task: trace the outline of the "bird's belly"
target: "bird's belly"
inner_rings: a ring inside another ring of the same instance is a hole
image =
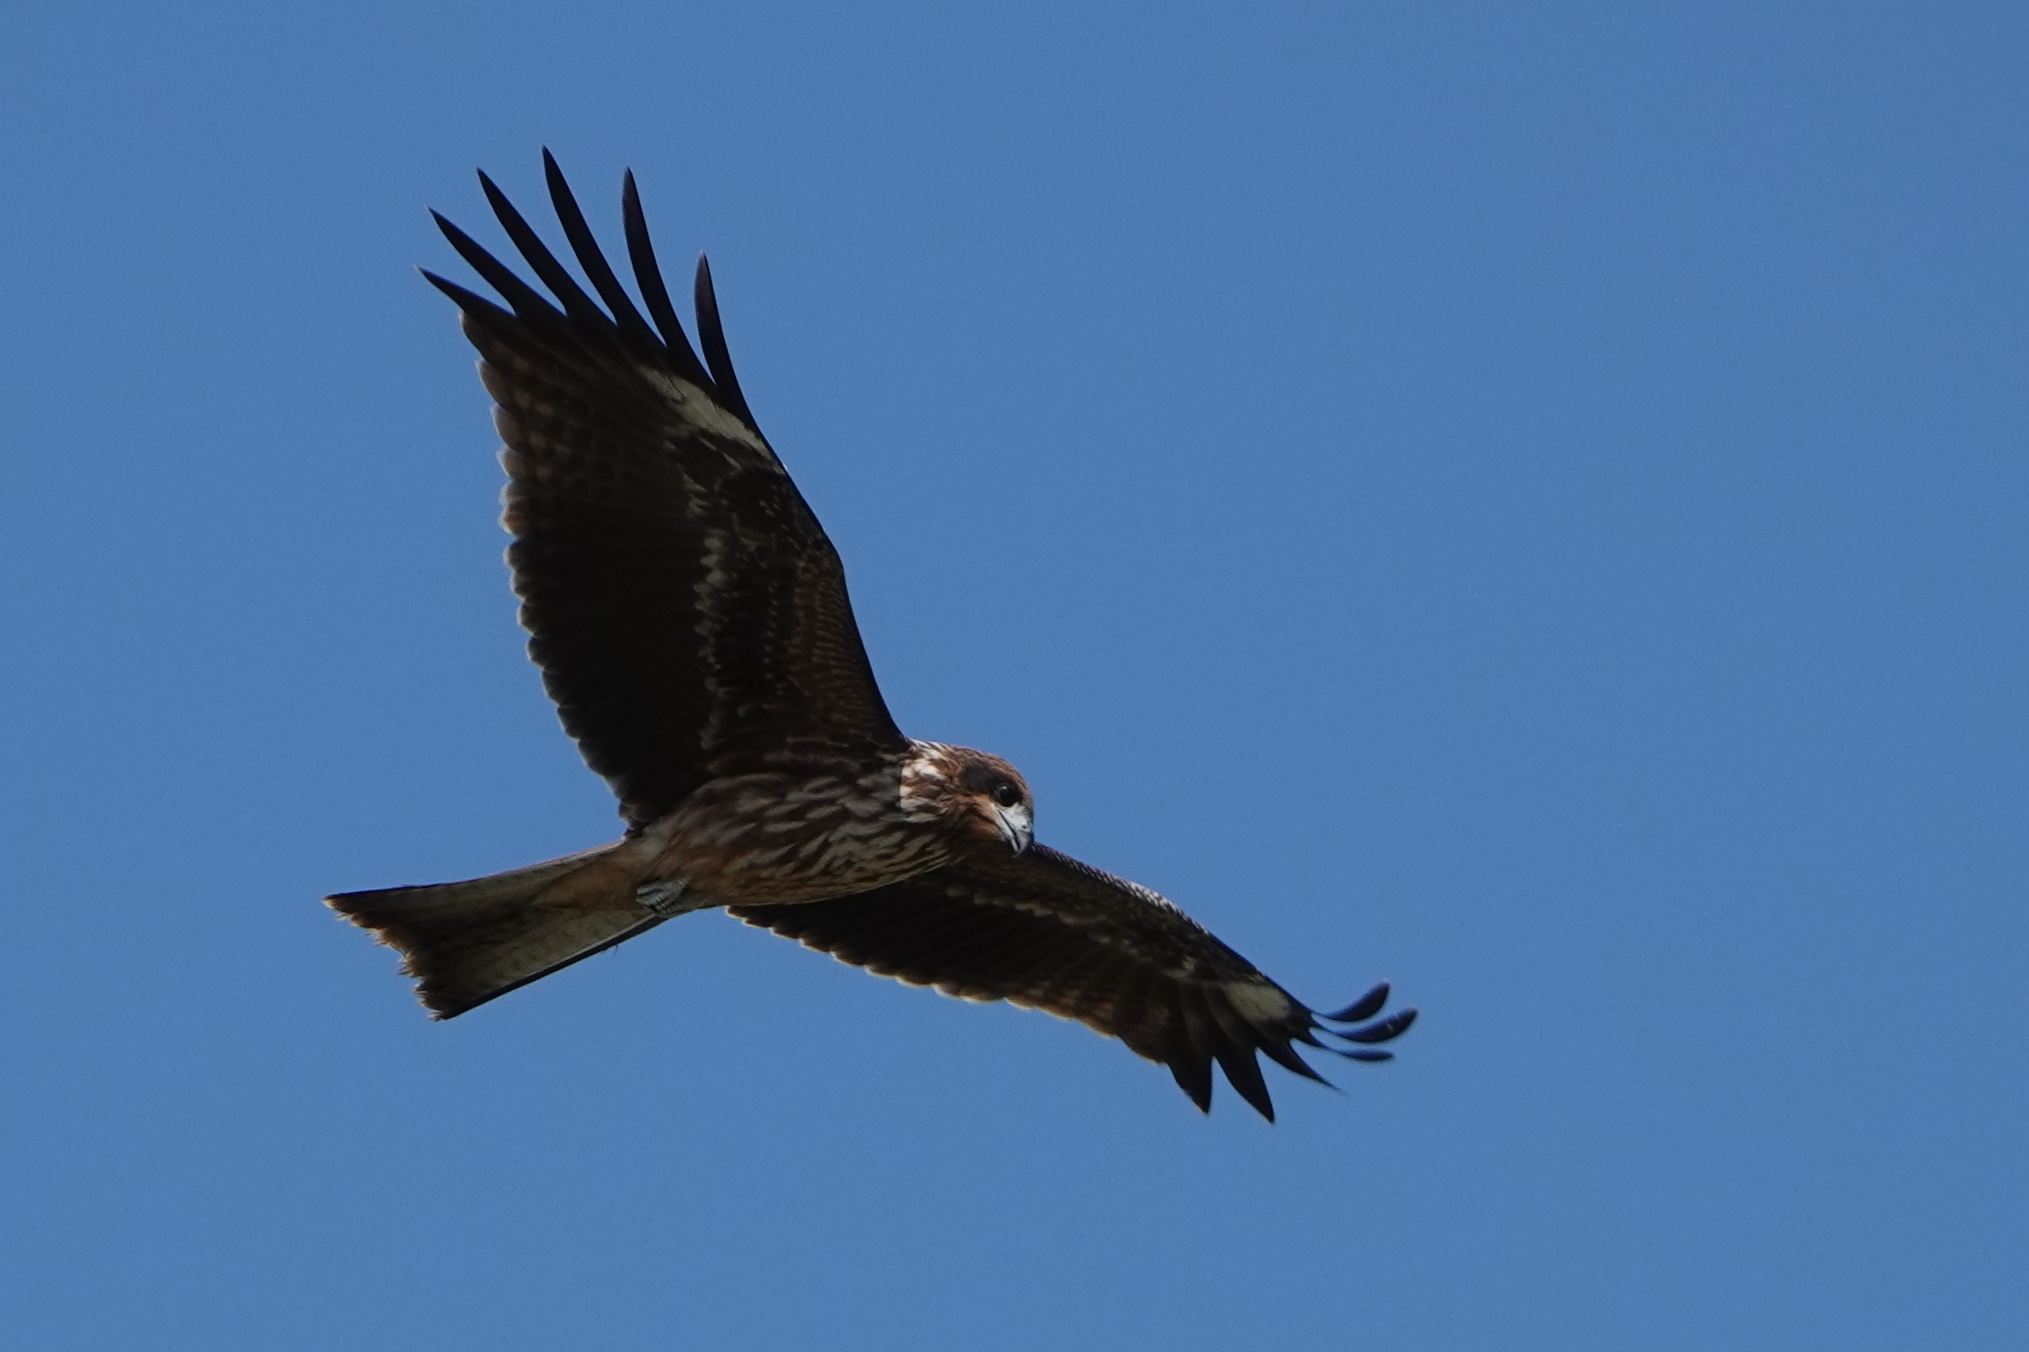
[[[858,892],[913,877],[949,862],[955,852],[952,837],[937,824],[910,820],[864,780],[793,780],[781,775],[757,775],[705,787],[651,831],[667,841],[654,867],[657,876],[679,878],[720,905],[756,905],[811,901]]]

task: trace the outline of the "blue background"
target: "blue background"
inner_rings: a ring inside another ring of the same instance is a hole
[[[6,974],[0,985],[0,1302],[14,1347],[71,1348],[2014,1347],[2029,1313],[2025,899],[2029,11],[2003,4],[1058,6],[110,5],[66,0],[0,14],[0,539]],[[1338,1096],[1273,1072],[1283,1121],[1268,1128],[1229,1093],[1201,1120],[1163,1073],[1076,1026],[888,984],[710,914],[442,1026],[422,1019],[385,953],[316,904],[322,893],[499,871],[612,838],[612,803],[557,729],[511,619],[487,404],[450,309],[410,269],[462,270],[422,213],[430,203],[497,243],[469,170],[483,164],[535,215],[547,142],[609,240],[630,164],[671,270],[708,247],[749,397],[845,556],[871,655],[905,729],[1008,754],[1036,786],[1043,839],[1169,893],[1304,999],[1341,1002],[1383,975],[1426,1014],[1392,1067],[1337,1067]]]

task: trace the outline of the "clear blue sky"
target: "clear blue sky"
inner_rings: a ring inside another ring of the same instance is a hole
[[[2013,1348],[2029,1318],[2025,666],[2029,666],[2029,10],[2004,4],[1052,6],[112,5],[66,0],[0,12],[0,633],[6,649],[0,854],[9,951],[0,998],[0,1310],[19,1348]],[[889,984],[710,914],[442,1026],[423,1020],[386,954],[317,905],[325,891],[461,878],[600,843],[618,830],[610,800],[557,728],[511,618],[488,409],[450,308],[412,269],[460,271],[426,204],[495,241],[471,169],[537,206],[540,145],[554,147],[604,232],[631,164],[667,259],[710,250],[747,393],[844,555],[875,667],[905,729],[1007,754],[1035,785],[1044,840],[1168,892],[1304,999],[1338,1002],[1385,975],[1426,1014],[1391,1067],[1337,1067],[1338,1095],[1279,1076],[1273,1128],[1227,1094],[1202,1120],[1159,1070],[1074,1025]]]

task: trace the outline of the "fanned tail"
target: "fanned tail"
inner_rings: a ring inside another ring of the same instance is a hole
[[[417,981],[417,995],[435,1018],[447,1019],[617,944],[662,922],[634,900],[631,881],[622,871],[600,867],[617,845],[609,845],[544,863],[468,881],[336,894],[325,903],[403,955],[403,971]]]

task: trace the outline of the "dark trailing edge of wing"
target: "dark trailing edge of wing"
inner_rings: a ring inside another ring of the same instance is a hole
[[[734,916],[876,973],[974,1000],[1006,1000],[1080,1021],[1168,1068],[1181,1089],[1201,1110],[1210,1111],[1216,1063],[1240,1097],[1272,1122],[1275,1111],[1258,1059],[1260,1053],[1301,1078],[1325,1082],[1295,1049],[1298,1042],[1357,1061],[1383,1061],[1392,1055],[1373,1046],[1401,1036],[1416,1018],[1410,1009],[1374,1021],[1389,997],[1385,982],[1335,1014],[1318,1014],[1290,997],[1243,958],[1153,893],[1038,845],[1017,859],[962,861],[920,878],[841,898],[787,906],[734,908]]]
[[[733,367],[706,261],[701,255],[695,292],[698,329],[706,360],[701,361],[675,311],[657,259],[631,170],[625,174],[622,197],[624,231],[635,281],[649,318],[644,318],[598,244],[554,157],[544,148],[545,177],[552,203],[576,260],[599,297],[589,294],[486,173],[478,174],[483,193],[514,248],[556,299],[542,295],[451,221],[433,210],[430,215],[454,249],[506,302],[514,317],[557,335],[567,328],[578,343],[601,333],[634,356],[646,357],[707,392],[717,404],[759,433]],[[424,277],[480,322],[498,322],[501,307],[425,269]]]

